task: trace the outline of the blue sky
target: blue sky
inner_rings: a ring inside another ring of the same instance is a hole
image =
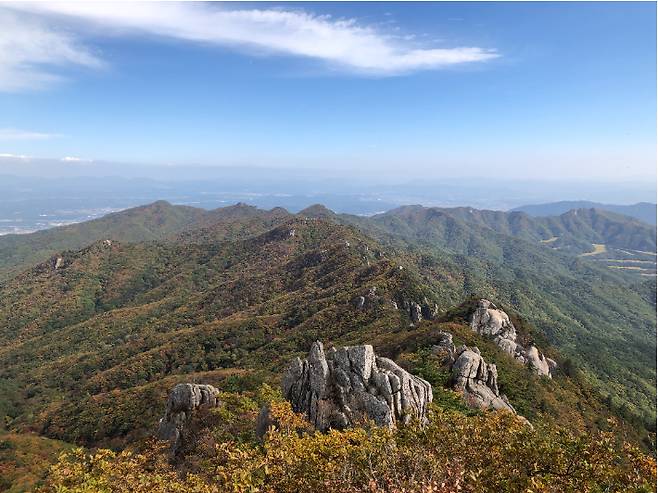
[[[68,163],[118,162],[356,169],[374,173],[442,177],[494,175],[499,178],[587,178],[605,180],[652,178],[656,175],[656,3],[345,3],[119,4],[6,4],[0,11],[0,69],[0,155],[52,158]]]

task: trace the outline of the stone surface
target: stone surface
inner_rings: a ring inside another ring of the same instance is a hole
[[[172,454],[176,454],[181,445],[181,434],[186,424],[194,412],[198,409],[206,407],[216,407],[221,404],[217,397],[219,392],[216,388],[210,385],[182,383],[175,386],[170,393],[168,399],[164,416],[160,419],[157,437],[162,440],[170,441]]]
[[[306,359],[295,358],[283,379],[283,393],[296,412],[304,413],[316,429],[323,431],[331,428],[342,429],[372,420],[378,425],[389,427],[408,423],[414,419],[424,422],[427,418],[428,406],[432,399],[432,389],[429,383],[407,372],[389,359],[376,356],[371,345],[332,348],[325,353],[322,342],[316,341],[312,346]]]
[[[437,335],[437,344],[433,345],[431,349],[433,353],[441,359],[443,365],[451,365],[454,363],[456,350],[453,340],[452,334],[444,331],[439,331]]]
[[[525,348],[516,341],[517,337],[516,329],[505,312],[497,308],[495,304],[488,300],[480,299],[471,317],[471,329],[480,334],[493,337],[494,342],[504,351],[523,364],[527,364],[539,375],[551,378],[551,373],[557,366],[556,361],[547,359],[534,345]]]
[[[485,299],[481,299],[472,315],[471,324],[472,329],[482,335],[499,336],[500,338],[516,341],[516,330],[509,317],[504,311],[500,310],[490,301]]]
[[[262,407],[256,422],[256,436],[261,440],[272,426],[277,427],[278,423],[272,418],[269,405],[266,405]]]
[[[545,356],[539,352],[537,348],[533,345],[528,348],[525,353],[526,362],[540,375],[550,376],[551,366]]]
[[[456,353],[456,358],[451,370],[451,382],[454,390],[463,392],[464,398],[468,406],[483,409],[505,410],[517,414],[507,399],[505,395],[500,394],[497,383],[497,369],[495,364],[487,364],[481,355],[478,348],[469,348],[463,345]]]

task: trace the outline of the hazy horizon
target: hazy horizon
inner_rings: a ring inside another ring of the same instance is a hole
[[[0,174],[47,176],[85,174],[170,179],[173,172],[217,175],[226,167],[257,173],[262,169],[294,170],[303,175],[370,178],[374,182],[495,177],[499,180],[590,182],[649,181],[656,179],[656,7],[654,3],[357,3],[177,4],[125,3],[120,10],[101,3],[49,3],[0,4],[0,46],[7,55],[0,60]]]

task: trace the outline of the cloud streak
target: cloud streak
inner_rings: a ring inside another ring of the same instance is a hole
[[[65,66],[83,66],[97,68],[104,66],[103,62],[93,55],[70,34],[52,28],[43,21],[0,9],[0,91],[13,92],[29,89],[38,89],[60,81],[64,78],[55,72],[53,68]]]
[[[54,134],[30,131],[21,130],[9,128],[0,128],[0,141],[30,140],[43,140],[60,137],[60,134]]]
[[[267,9],[227,9],[223,6],[198,3],[112,3],[80,2],[70,3],[45,2],[37,3],[10,4],[11,9],[28,13],[52,24],[62,23],[76,26],[84,33],[100,26],[105,34],[124,35],[145,34],[197,43],[214,45],[266,55],[284,55],[308,58],[323,62],[332,67],[356,73],[390,76],[421,70],[433,70],[466,63],[481,62],[496,58],[500,55],[494,50],[471,46],[440,48],[415,45],[411,38],[390,35],[372,26],[361,24],[353,19],[338,19],[297,10]],[[9,61],[13,71],[14,85],[21,85],[20,68],[26,68],[30,81],[46,80],[52,75],[34,67],[43,64],[74,64],[92,67],[103,63],[76,39],[35,23],[25,25],[21,39],[7,41],[13,33],[0,30],[0,54],[4,43],[13,43],[23,55],[17,60]],[[49,47],[51,43],[59,49],[53,50]],[[0,68],[7,63],[0,60]],[[14,27],[13,34],[21,30]]]

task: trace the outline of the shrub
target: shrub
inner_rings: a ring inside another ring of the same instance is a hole
[[[470,417],[454,412],[442,412],[435,408],[429,426],[410,426],[396,430],[374,427],[357,428],[326,433],[310,432],[303,417],[293,414],[288,403],[271,403],[271,411],[279,428],[269,430],[262,444],[227,441],[215,444],[214,450],[205,457],[195,459],[201,466],[192,473],[183,474],[164,460],[162,445],[153,443],[142,453],[125,451],[118,454],[103,449],[91,455],[79,450],[63,456],[54,467],[43,491],[63,493],[106,492],[255,492],[290,493],[320,490],[327,493],[351,493],[416,492],[421,493],[478,492],[651,492],[656,482],[656,461],[636,448],[618,440],[613,432],[577,435],[560,429],[544,426],[533,428],[508,413],[489,413]]]

